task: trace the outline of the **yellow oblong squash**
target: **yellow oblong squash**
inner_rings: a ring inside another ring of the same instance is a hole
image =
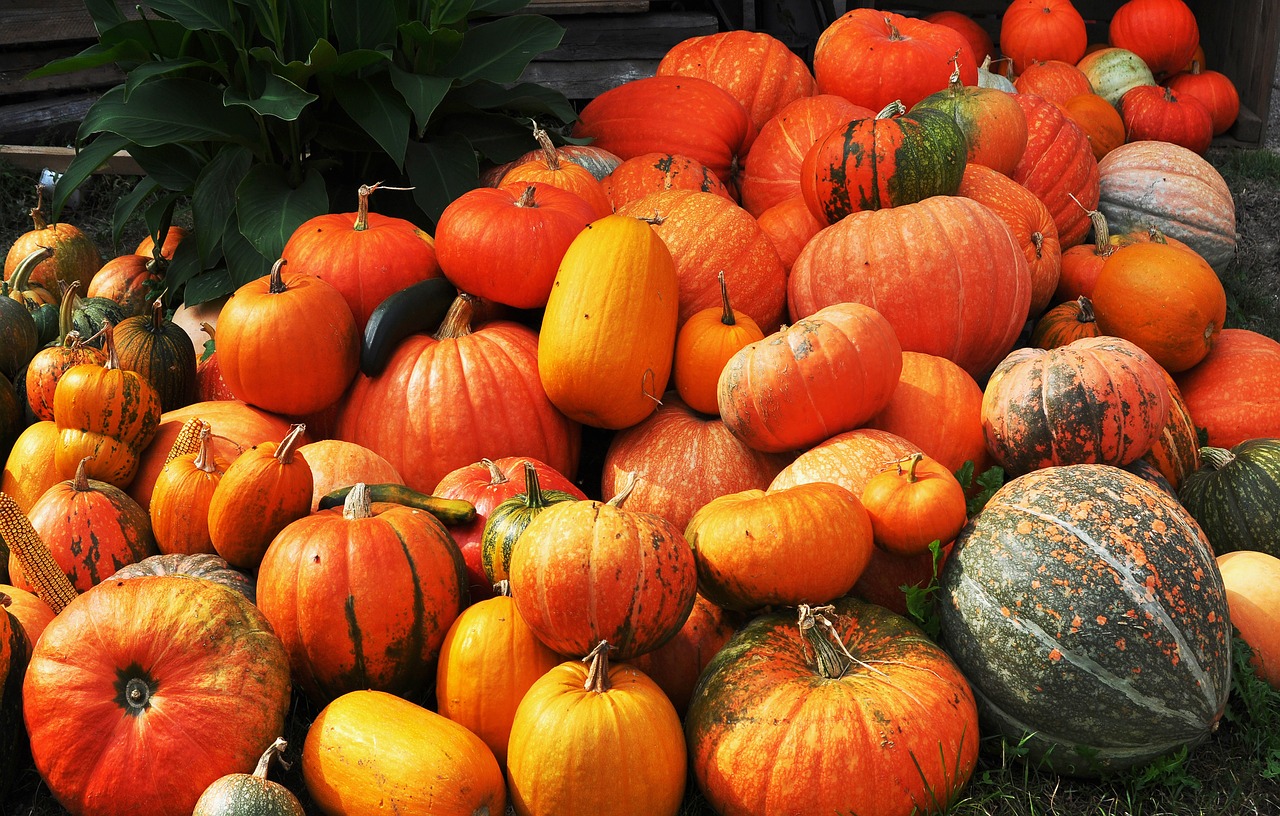
[[[619,429],[639,423],[656,408],[670,378],[678,318],[678,281],[674,260],[659,236],[645,220],[611,214],[590,224],[570,245],[559,268],[545,309],[539,342],[538,367],[543,388],[554,405],[572,419],[598,428]]]

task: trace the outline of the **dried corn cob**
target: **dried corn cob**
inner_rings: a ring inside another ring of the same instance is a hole
[[[27,579],[33,586],[36,595],[47,603],[56,614],[62,611],[78,594],[18,505],[8,494],[0,492],[0,537],[18,561]]]
[[[194,416],[183,424],[176,437],[165,461],[165,464],[180,456],[198,453],[200,447],[201,430],[209,427],[208,423]]]

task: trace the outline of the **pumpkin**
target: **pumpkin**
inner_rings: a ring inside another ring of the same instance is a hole
[[[178,245],[189,235],[188,230],[182,226],[174,225],[169,225],[159,243],[160,256],[166,260],[171,261]],[[148,235],[141,239],[134,251],[134,254],[153,259],[156,253],[156,236]]]
[[[996,53],[991,36],[978,22],[968,15],[958,11],[944,10],[928,14],[924,19],[929,22],[946,26],[960,33],[969,43],[975,58],[981,63],[990,60]]]
[[[731,186],[755,133],[749,114],[733,95],[709,81],[697,77],[653,76],[630,81],[599,94],[580,111],[572,133],[574,137],[592,137],[594,145],[614,153],[623,160],[651,152],[665,152],[685,155],[710,169],[724,183]]]
[[[1086,213],[1091,221],[1094,241],[1078,244],[1063,251],[1059,281],[1053,300],[1059,303],[1074,300],[1081,296],[1090,296],[1107,257],[1127,241],[1122,235],[1112,236],[1106,217],[1099,210],[1091,210]]]
[[[240,286],[222,309],[217,326],[220,369],[227,386],[237,398],[268,411],[297,416],[317,412],[336,402],[358,370],[360,330],[343,292],[318,276],[300,270],[283,273],[284,258],[273,265],[271,274]]]
[[[1219,554],[1240,550],[1258,551],[1280,558],[1280,521],[1277,517],[1280,495],[1280,438],[1257,438],[1243,441],[1231,448],[1205,447],[1200,449],[1201,467],[1185,476],[1178,490],[1178,497],[1203,530],[1215,552]]]
[[[506,595],[499,595],[471,604],[453,621],[442,644],[436,675],[435,690],[439,713],[464,726],[481,738],[493,753],[500,766],[505,767],[511,726],[520,700],[535,681],[560,663],[562,658],[539,641],[518,613],[511,598]]]
[[[576,474],[580,428],[556,409],[536,379],[539,348],[546,338],[515,322],[497,320],[471,327],[478,301],[468,296],[458,296],[435,336],[413,335],[400,342],[383,372],[375,377],[358,376],[344,400],[336,422],[334,437],[366,447],[386,459],[402,476],[407,487],[428,493],[448,472],[486,457],[527,456],[544,461],[562,473]]]
[[[591,816],[605,812],[622,816],[674,816],[681,811],[686,775],[686,750],[679,717],[663,691],[642,672],[629,664],[608,665],[609,644],[603,641],[591,652],[589,665],[576,661],[559,664],[533,683],[516,710],[508,750],[508,775],[511,799],[517,816]]]
[[[38,421],[28,426],[20,433],[10,449],[4,466],[3,477],[0,481],[0,491],[10,496],[24,513],[40,498],[47,489],[63,479],[54,457],[56,451],[60,445],[60,431],[53,421]]]
[[[1092,463],[1125,465],[1147,453],[1159,436],[1167,417],[1169,392],[1157,363],[1135,344],[1117,337],[1085,338],[1054,349],[1023,348],[1010,353],[990,376],[985,389],[982,407],[983,427],[989,450],[1007,474],[1018,475],[1049,466]]]
[[[850,595],[883,607],[905,617],[911,615],[908,604],[908,593],[915,594],[936,585],[936,577],[953,546],[952,541],[940,546],[936,566],[933,549],[911,556],[899,556],[874,546],[871,559]]]
[[[872,527],[868,514],[857,497],[841,486],[819,481],[776,491],[749,490],[716,498],[695,512],[685,532],[697,560],[699,594],[725,609],[748,612],[764,607],[827,603],[849,592],[867,565],[872,550]]]
[[[1171,74],[1182,69],[1193,57],[1200,38],[1200,34],[1195,15],[1183,0],[1129,0],[1116,9],[1109,24],[1108,37],[1111,45],[1132,51],[1139,56],[1156,76]]]
[[[48,625],[35,648],[22,693],[34,764],[58,801],[72,813],[131,816],[187,816],[207,786],[222,775],[250,770],[267,745],[281,733],[290,702],[289,666],[282,647],[263,615],[240,594],[210,583],[176,575],[109,581],[78,597]],[[138,762],[151,766],[145,786],[119,771]]]
[[[541,490],[536,467],[532,462],[526,461],[523,467],[524,491],[501,502],[491,510],[485,523],[481,546],[481,559],[485,574],[491,584],[507,580],[512,552],[520,537],[534,518],[554,503],[569,501],[578,501],[581,495],[557,490]]]
[[[826,224],[815,217],[809,209],[802,196],[797,195],[784,200],[762,212],[757,218],[760,228],[773,244],[788,275],[803,248]]]
[[[587,203],[590,213],[581,224],[612,213],[613,207],[600,181],[587,169],[573,162],[562,160],[546,131],[534,122],[533,134],[542,152],[533,158],[516,164],[505,173],[499,183],[501,187],[513,186],[519,190],[524,190],[532,183],[539,183],[573,193]],[[472,292],[478,295],[485,296],[484,292]],[[439,238],[437,225],[437,243]],[[454,255],[456,261],[460,256]],[[441,260],[442,269],[445,263]]]
[[[601,477],[601,490],[604,495],[617,495],[630,474],[635,473],[635,484],[627,500],[629,508],[661,516],[682,532],[695,511],[718,496],[754,488],[763,489],[791,459],[789,455],[763,453],[752,449],[731,433],[718,415],[710,416],[693,411],[677,395],[669,393],[652,415],[640,423],[613,435],[605,455]],[[689,479],[689,473],[699,473],[698,479]]]
[[[210,426],[205,422],[200,432],[199,450],[194,454],[179,455],[166,463],[157,478],[149,505],[151,525],[160,552],[186,554],[215,553],[209,530],[209,509],[214,491],[229,466],[227,460],[216,455],[212,443]]]
[[[751,317],[735,310],[731,307],[723,270],[718,275],[723,303],[720,308],[710,307],[693,314],[677,332],[674,364],[676,389],[687,405],[705,414],[718,414],[717,386],[720,375],[729,359],[746,345],[763,339],[764,335]]]
[[[622,507],[633,481],[607,503],[594,500],[556,503],[539,514],[526,529],[510,563],[510,588],[517,610],[542,642],[562,655],[585,655],[604,639],[622,660],[654,649],[672,637],[688,617],[696,591],[697,573],[693,552],[681,532],[663,518]],[[612,588],[606,596],[597,592],[598,576],[608,576]]]
[[[469,595],[473,603],[493,596],[491,584],[483,568],[481,547],[483,533],[489,515],[498,504],[518,494],[524,486],[524,463],[531,463],[537,472],[540,484],[547,488],[566,492],[578,499],[587,498],[575,484],[549,465],[528,457],[503,457],[496,460],[484,459],[455,469],[444,476],[430,492],[439,498],[467,500],[475,509],[475,518],[470,522],[450,527],[450,534],[461,551],[466,569]]]
[[[730,358],[719,377],[718,392],[719,413],[730,431],[755,450],[775,453],[809,447],[835,434],[858,427],[887,404],[896,386],[901,369],[902,349],[888,321],[875,310],[858,302],[828,306],[786,328],[741,349]]]
[[[600,428],[619,429],[636,424],[651,413],[668,383],[677,328],[679,279],[672,254],[648,222],[614,214],[594,222],[571,243],[558,272],[546,307],[537,346],[537,369],[543,389],[553,405],[571,419]]]
[[[239,773],[226,775],[214,781],[201,795],[197,801],[192,816],[244,816],[251,813],[261,816],[304,816],[305,811],[295,795],[286,787],[267,778],[271,760],[281,755],[288,745],[283,738],[278,738],[261,756],[252,774]]]
[[[932,542],[946,543],[953,540],[967,520],[965,492],[950,470],[921,453],[915,453],[904,459],[896,461],[868,481],[860,498],[870,520],[875,545],[895,555],[912,556],[927,552]]]
[[[1030,315],[1039,315],[1050,303],[1059,281],[1061,262],[1061,248],[1059,244],[1057,228],[1048,210],[1041,200],[1020,184],[993,169],[977,164],[971,164],[966,166],[958,194],[980,202],[997,214],[1006,224],[1026,256],[1031,277],[1032,289],[1029,311]]]
[[[20,263],[38,249],[44,248],[53,249],[52,256],[45,258],[30,274],[31,282],[54,294],[60,293],[62,284],[78,281],[82,291],[86,290],[93,276],[104,263],[92,239],[77,227],[67,222],[48,223],[42,213],[41,196],[44,186],[39,186],[36,205],[29,212],[34,228],[19,236],[10,246],[5,260],[3,278],[9,280]]]
[[[65,372],[72,367],[84,363],[105,364],[106,353],[84,343],[79,333],[75,331],[72,319],[74,298],[69,296],[62,301],[59,308],[59,337],[57,343],[46,347],[37,352],[28,365],[25,380],[27,402],[37,420],[54,420],[54,399],[57,383]]]
[[[1171,87],[1153,86],[1139,86],[1127,91],[1121,101],[1120,110],[1128,141],[1135,142],[1146,140],[1167,142],[1182,146],[1201,156],[1207,151],[1213,136],[1213,117],[1207,106],[1194,96],[1180,94]]]
[[[804,60],[776,37],[762,31],[732,30],[687,38],[666,50],[656,69],[657,76],[690,76],[705,79],[727,91],[744,106],[755,128],[759,130],[784,107],[795,100],[812,96],[815,91],[815,80]]]
[[[1223,329],[1208,355],[1195,367],[1174,377],[1195,426],[1206,430],[1208,445],[1229,449],[1248,439],[1272,437],[1280,437],[1280,342],[1249,329]]]
[[[947,357],[977,378],[986,376],[1012,346],[1027,320],[1032,284],[1025,256],[1003,221],[986,206],[964,197],[936,197],[911,205],[852,215],[816,234],[797,257],[788,282],[788,308],[795,321],[833,303],[854,302],[871,305],[890,322],[904,351],[916,351]],[[860,275],[849,275],[849,269],[860,269]]]
[[[622,158],[595,145],[582,145],[566,144],[555,147],[561,159],[580,165],[589,170],[596,179],[603,182],[608,175],[622,163]],[[529,161],[543,154],[540,146],[524,153],[512,161],[482,171],[481,180],[487,186],[499,186],[502,178],[507,171],[518,164]]]
[[[890,432],[875,429],[863,428],[836,435],[802,453],[792,462],[780,471],[767,488],[771,491],[813,482],[828,482],[842,486],[855,496],[860,496],[867,482],[879,472],[884,463],[919,451],[913,443]]]
[[[162,411],[172,410],[190,404],[195,396],[196,370],[196,357],[185,331],[165,317],[162,300],[158,299],[151,305],[150,315],[139,315],[127,318],[115,327],[114,338],[121,367],[144,376],[155,388],[160,398]]]
[[[357,483],[340,511],[336,508],[293,521],[275,536],[263,557],[258,574],[258,606],[282,638],[296,682],[311,700],[321,705],[357,689],[376,689],[406,697],[419,694],[435,672],[435,662],[450,625],[467,604],[462,556],[442,525],[427,512],[392,504],[372,504],[364,483]]]
[[[340,340],[345,354],[345,322],[328,287],[335,288],[352,313],[357,338],[361,336],[373,310],[390,295],[410,285],[439,274],[432,238],[407,220],[369,212],[369,199],[381,184],[359,186],[357,212],[319,214],[298,226],[285,244],[280,256],[293,274],[283,285],[288,289],[303,285],[294,276],[304,274],[324,281],[325,296],[298,293],[288,298],[306,304],[309,328],[303,335],[303,323],[279,324],[285,317],[284,309],[263,313],[258,319],[272,323],[272,337],[323,335],[323,325]],[[318,360],[312,359],[297,372],[315,378]],[[238,307],[232,314],[237,333],[234,346],[240,348]],[[287,413],[301,414],[316,409],[291,410],[262,406]],[[252,291],[261,294],[269,288],[259,283]],[[324,362],[346,362],[341,355]],[[260,386],[269,385],[269,379],[255,380]],[[288,320],[299,321],[304,317],[299,313]],[[301,350],[310,344],[295,343]],[[278,284],[268,290],[276,294]]]
[[[1087,42],[1085,22],[1070,0],[1013,0],[1002,14],[998,40],[1003,54],[1012,59],[1014,72],[1020,74],[1034,61],[1060,60],[1075,65],[1085,53]]]
[[[81,593],[97,585],[121,568],[158,552],[147,513],[122,490],[108,483],[87,478],[85,463],[81,463],[73,479],[52,485],[28,511],[30,521],[74,587]],[[11,583],[30,592],[33,587],[14,555],[10,553],[9,573]]]
[[[1041,316],[1036,322],[1031,338],[1032,345],[1047,350],[1063,346],[1080,339],[1100,336],[1104,333],[1098,324],[1092,303],[1088,297],[1081,295],[1076,300],[1058,304]]]
[[[831,225],[850,213],[902,206],[933,196],[954,195],[962,177],[967,149],[965,135],[951,116],[929,108],[908,112],[900,102],[892,102],[872,118],[854,120],[839,126],[820,138],[806,153],[800,172],[800,190],[813,215]]]
[[[7,596],[8,601],[4,608],[10,619],[10,624],[22,633],[21,641],[22,647],[21,653],[13,655],[14,663],[25,668],[44,629],[55,616],[51,606],[33,593],[8,584],[0,584],[0,594]]]
[[[298,452],[306,461],[312,472],[313,493],[310,513],[314,513],[319,507],[320,499],[334,489],[362,482],[367,484],[404,483],[399,472],[380,455],[356,444],[334,439],[308,443],[299,447]]]
[[[39,349],[39,332],[34,318],[22,303],[7,297],[0,297],[0,374],[12,380],[28,363]]]
[[[1107,153],[1125,143],[1126,137],[1124,121],[1114,106],[1095,93],[1089,92],[1072,97],[1061,103],[1064,113],[1082,130],[1089,141],[1096,159],[1100,161]]]
[[[7,457],[13,443],[26,426],[26,409],[21,403],[15,388],[4,375],[0,373],[0,451],[4,452]]]
[[[1227,305],[1225,290],[1216,273],[1199,255],[1167,244],[1150,242],[1133,244],[1116,250],[1105,262],[1094,287],[1093,301],[1100,328],[1106,334],[1124,338],[1138,345],[1170,373],[1185,371],[1201,361],[1209,352],[1225,321]]]
[[[678,327],[684,325],[695,312],[723,303],[717,280],[719,273],[724,272],[738,308],[752,319],[763,330],[778,326],[785,316],[786,272],[772,244],[749,213],[723,196],[686,190],[670,190],[653,193],[619,208],[619,215],[651,220],[653,230],[666,246],[675,264],[679,290]]]
[[[230,567],[225,560],[216,555],[208,553],[185,554],[180,552],[150,556],[120,569],[110,578],[119,580],[158,575],[179,575],[212,582],[241,594],[251,603],[256,603],[256,580],[248,574]]]
[[[714,656],[728,641],[733,634],[738,616],[726,611],[699,594],[685,623],[675,636],[657,649],[635,657],[627,661],[655,682],[665,693],[679,715],[684,716],[701,673]]]
[[[82,460],[91,457],[86,469],[88,476],[126,488],[136,473],[141,452],[156,434],[161,414],[159,393],[142,375],[121,368],[115,345],[113,328],[109,325],[105,328],[106,364],[83,363],[66,369],[56,387],[54,397],[54,418],[59,431],[59,444],[55,451],[56,468],[65,478],[75,474]]]
[[[491,751],[479,737],[445,717],[390,694],[372,689],[351,692],[326,705],[309,727],[302,753],[302,772],[308,793],[321,812],[329,816],[390,810],[402,816],[475,816],[479,814],[502,814],[506,806],[506,792],[502,772]]]
[[[1091,225],[1086,213],[1097,205],[1099,193],[1099,168],[1089,141],[1082,130],[1055,105],[1039,97],[1018,94],[1014,97],[1026,115],[1028,130],[1028,142],[1026,150],[1011,177],[1035,194],[1047,207],[1057,227],[1060,246],[1067,248],[1083,242]]]
[[[66,296],[72,298],[71,328],[79,333],[86,344],[105,349],[105,335],[102,330],[106,324],[118,325],[129,316],[115,301],[105,298],[82,297],[69,287]],[[79,289],[78,282],[74,289]]]
[[[1094,92],[1118,109],[1124,95],[1134,87],[1156,85],[1151,70],[1139,56],[1124,48],[1110,47],[1092,52],[1078,61],[1077,66],[1087,77]]]
[[[309,511],[313,487],[310,469],[305,459],[296,452],[305,425],[294,425],[280,443],[267,441],[248,449],[233,461],[217,483],[209,500],[209,535],[215,551],[232,566],[251,570],[257,568],[274,537],[290,523],[307,515]]]
[[[840,96],[832,94],[819,94],[794,100],[761,126],[759,133],[746,157],[739,183],[742,206],[758,219],[764,211],[782,201],[800,195],[800,170],[806,154],[813,144],[834,128],[852,120],[874,117],[875,111],[852,103]]]
[[[22,725],[20,699],[27,647],[25,634],[18,622],[7,610],[10,600],[9,596],[0,591],[0,760],[6,764],[0,770],[0,794],[7,797],[15,773],[24,758],[24,731]]]
[[[1165,370],[1164,375],[1170,395],[1169,411],[1164,428],[1149,452],[1142,459],[1154,465],[1170,486],[1171,490],[1177,490],[1187,475],[1201,466],[1199,434],[1179,388],[1172,376]]]
[[[1004,175],[1010,175],[1020,160],[1027,146],[1027,125],[1025,115],[1010,94],[995,89],[961,85],[958,70],[952,72],[949,87],[924,98],[913,107],[913,112],[928,109],[938,110],[952,117],[965,137],[966,149],[966,166],[976,163],[990,168]]]
[[[577,194],[544,181],[530,181],[500,188],[475,188],[452,201],[440,216],[436,231],[436,249],[441,269],[447,278],[462,291],[518,308],[535,308],[545,305],[557,269],[570,242],[596,217],[595,208]],[[584,168],[569,164],[590,178],[592,183],[600,185]]]
[[[1234,199],[1223,178],[1211,164],[1190,150],[1163,142],[1144,141],[1127,144],[1112,151],[1099,163],[1100,195],[1097,206],[1106,216],[1113,232],[1130,232],[1154,226],[1166,235],[1184,242],[1216,270],[1221,270],[1235,256],[1236,224]]]
[[[990,88],[1012,94],[1016,94],[1016,87],[1012,79],[1012,60],[1006,57],[1002,57],[995,61],[1005,63],[1000,73],[994,68],[992,58],[988,55],[979,67],[977,87]]]
[[[52,249],[42,247],[34,251],[20,262],[7,281],[0,280],[0,293],[24,305],[37,321],[38,328],[44,329],[41,308],[47,305],[53,305],[55,312],[59,297],[43,287],[30,282],[30,275],[39,263],[53,255]],[[41,337],[45,337],[42,330]]]
[[[854,8],[836,19],[821,32],[814,47],[813,64],[818,93],[839,95],[858,105],[879,111],[897,98],[908,108],[926,96],[947,86],[954,59],[960,70],[964,85],[976,84],[978,62],[967,40],[953,29],[895,13],[868,8]]]
[[[163,267],[150,258],[139,254],[125,254],[109,260],[94,274],[85,292],[86,297],[103,297],[114,301],[120,305],[127,316],[145,315],[151,308],[152,303],[164,287]]]
[[[962,532],[942,571],[939,610],[943,643],[981,700],[983,731],[1026,747],[1028,761],[1062,774],[1086,776],[1145,764],[1173,750],[1206,739],[1223,714],[1231,683],[1231,630],[1224,590],[1208,545],[1195,522],[1173,497],[1138,477],[1112,466],[1088,464],[1048,468],[1017,478],[1000,489]]]
[[[1216,561],[1225,588],[1231,621],[1238,635],[1248,643],[1252,652],[1251,663],[1257,674],[1275,688],[1280,689],[1280,630],[1276,623],[1275,612],[1280,606],[1280,559],[1260,552],[1236,551],[1217,556]]]
[[[1084,73],[1073,63],[1054,59],[1052,60],[1034,60],[1021,71],[1015,81],[1015,88],[1019,94],[1033,94],[1058,104],[1063,104],[1068,100],[1078,95],[1092,93],[1093,89]]]
[[[714,193],[732,200],[732,195],[724,184],[709,169],[692,159],[678,154],[651,152],[630,158],[624,161],[601,182],[609,201],[615,210],[652,192],[680,189]]]
[[[934,355],[903,351],[900,380],[888,404],[865,424],[865,428],[888,432],[912,442],[923,452],[953,473],[959,471],[967,461],[972,463],[976,473],[983,473],[992,464],[981,429],[982,390],[972,376],[951,361]]]
[[[790,610],[761,615],[738,631],[703,672],[685,720],[692,769],[701,790],[717,813],[734,816],[764,813],[855,813],[867,816],[899,816],[945,809],[965,786],[977,762],[978,724],[974,696],[957,667],[919,628],[885,609],[844,597],[827,607]],[[772,772],[781,757],[786,757],[787,773]]]
[[[1213,125],[1212,134],[1216,136],[1226,132],[1238,118],[1240,105],[1239,95],[1235,85],[1230,78],[1220,72],[1202,69],[1203,61],[1193,60],[1188,70],[1174,75],[1167,80],[1166,85],[1181,97],[1192,97],[1197,99],[1207,107],[1210,112]]]

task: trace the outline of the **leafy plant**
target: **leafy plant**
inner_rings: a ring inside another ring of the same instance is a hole
[[[531,147],[528,119],[571,121],[576,115],[562,93],[517,79],[534,56],[557,46],[565,30],[541,15],[517,14],[530,0],[166,0],[149,1],[141,19],[127,19],[113,0],[86,0],[100,40],[78,55],[46,65],[34,77],[115,63],[127,77],[92,105],[77,133],[78,152],[58,186],[54,202],[55,218],[71,193],[111,154],[126,149],[147,173],[117,205],[112,222],[116,236],[140,207],[152,234],[165,230],[179,201],[190,201],[195,240],[183,242],[168,271],[170,299],[182,288],[188,305],[209,300],[267,273],[294,229],[310,217],[331,211],[331,201],[353,201],[361,182],[394,179],[414,187],[404,217],[435,220],[450,201],[478,184],[480,160],[507,161]]]

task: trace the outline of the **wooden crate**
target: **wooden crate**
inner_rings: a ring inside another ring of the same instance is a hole
[[[1236,124],[1214,143],[1247,147],[1261,147],[1264,141],[1280,44],[1280,3],[1273,0],[1186,0],[1196,15],[1208,66],[1225,74],[1234,82],[1240,94],[1241,110]],[[857,0],[846,4],[847,8],[876,8],[916,15],[947,9],[958,10],[970,15],[988,30],[998,45],[1000,16],[1009,4],[1008,0]],[[1108,22],[1124,0],[1072,0],[1086,21],[1090,42],[1106,42]]]

